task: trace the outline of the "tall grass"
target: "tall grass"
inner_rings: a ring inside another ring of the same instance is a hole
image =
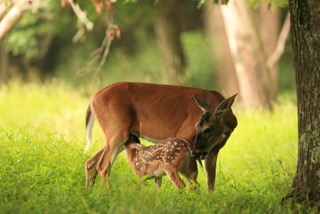
[[[88,153],[82,153],[85,146],[84,116],[89,98],[84,96],[63,84],[55,83],[42,86],[35,84],[21,85],[16,83],[0,88],[0,205],[1,213],[291,213],[290,208],[280,205],[281,198],[288,192],[295,170],[297,154],[297,121],[295,104],[286,101],[276,106],[273,113],[262,111],[243,111],[235,106],[234,111],[238,118],[239,125],[219,155],[215,192],[209,195],[206,190],[205,173],[201,169],[199,175],[200,189],[189,193],[176,191],[166,177],[158,194],[154,190],[154,183],[150,180],[140,187],[127,162],[125,155],[121,154],[115,163],[110,176],[111,189],[106,189],[103,181],[99,177],[94,188],[86,190],[84,186],[85,181],[84,166],[85,161],[103,145],[103,137],[97,125],[94,131],[94,142]]]

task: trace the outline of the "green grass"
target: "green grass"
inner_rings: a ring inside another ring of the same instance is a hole
[[[84,118],[89,98],[63,84],[53,83],[43,86],[35,84],[22,85],[14,83],[0,89],[0,213],[151,213],[292,213],[287,205],[281,207],[280,202],[289,190],[292,179],[294,175],[297,156],[297,120],[295,104],[287,100],[283,100],[275,106],[275,110],[272,114],[264,111],[244,111],[235,106],[234,111],[240,123],[225,147],[221,151],[218,161],[217,176],[214,194],[208,195],[206,189],[204,172],[200,170],[199,175],[200,189],[189,193],[184,192],[178,193],[168,179],[164,178],[163,186],[157,194],[154,190],[154,185],[152,181],[146,182],[143,187],[138,188],[137,179],[133,174],[128,164],[124,153],[120,155],[112,169],[110,180],[113,188],[105,189],[103,180],[98,178],[95,188],[86,191],[84,186],[85,182],[84,165],[85,161],[103,145],[103,137],[98,127],[95,127],[93,144],[88,153],[84,154],[85,141]],[[305,208],[300,208],[299,212],[303,212]]]

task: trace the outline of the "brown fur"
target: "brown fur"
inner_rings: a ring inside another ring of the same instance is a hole
[[[125,145],[128,160],[135,174],[140,178],[146,175],[152,176],[149,178],[155,178],[156,187],[157,189],[161,187],[162,176],[166,174],[173,184],[178,188],[184,188],[185,184],[184,183],[179,175],[179,172],[186,177],[190,186],[192,183],[191,181],[198,185],[197,178],[197,174],[198,174],[196,161],[191,158],[191,146],[190,142],[180,138],[170,138],[166,139],[155,145],[151,146],[144,146],[140,144],[139,139],[134,136],[130,136],[129,140]]]
[[[154,84],[121,82],[113,84],[99,91],[92,99],[89,106],[87,116],[87,136],[88,142],[90,142],[93,123],[92,118],[96,118],[100,125],[106,137],[106,141],[105,146],[87,161],[85,165],[86,175],[86,186],[93,185],[98,172],[104,179],[109,175],[113,163],[131,134],[144,138],[156,143],[170,136],[180,137],[193,143],[198,133],[208,126],[215,126],[214,132],[210,136],[206,142],[204,137],[200,145],[196,142],[193,149],[194,154],[205,159],[208,189],[212,192],[215,178],[216,161],[219,149],[223,146],[234,129],[237,125],[237,120],[230,107],[231,106],[235,96],[226,100],[218,92],[188,87]],[[194,128],[204,111],[200,105],[196,103],[192,97],[194,95],[199,98],[211,108],[209,120],[200,127]],[[223,134],[226,136],[223,141],[219,140]],[[223,106],[223,110],[215,109],[219,106]],[[226,103],[227,105],[220,105]]]

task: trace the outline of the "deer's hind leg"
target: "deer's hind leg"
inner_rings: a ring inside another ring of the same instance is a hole
[[[97,169],[96,168],[97,165],[102,153],[103,153],[104,148],[103,148],[96,153],[96,154],[86,161],[85,165],[86,179],[86,187],[93,186],[95,182],[96,177],[98,173]]]
[[[106,142],[106,144],[101,154],[96,168],[99,174],[105,179],[110,175],[111,168],[115,160],[120,152],[124,150],[124,143],[128,140],[129,134],[123,134],[121,135],[117,135],[113,137],[109,137],[109,138]]]

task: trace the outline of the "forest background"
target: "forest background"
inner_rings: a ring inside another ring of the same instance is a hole
[[[79,1],[79,7],[87,19],[83,21],[72,7],[72,1],[24,1],[28,5],[10,4],[18,1],[3,1],[0,5],[0,20],[4,21],[5,15],[15,6],[23,12],[9,30],[0,31],[0,75],[1,86],[0,90],[2,166],[0,192],[4,203],[0,205],[5,212],[47,212],[51,213],[62,212],[98,213],[102,212],[135,213],[190,213],[194,212],[207,213],[213,211],[239,213],[291,212],[291,207],[279,203],[289,190],[297,161],[297,128],[295,84],[290,37],[285,32],[288,11],[285,5],[278,4],[247,2],[251,22],[246,22],[253,33],[244,45],[255,51],[241,55],[246,59],[256,56],[263,56],[257,64],[255,60],[243,65],[256,68],[257,78],[252,79],[259,84],[268,78],[267,91],[258,104],[250,102],[256,96],[245,96],[245,91],[260,91],[250,89],[250,85],[243,83],[235,66],[238,58],[228,44],[234,30],[227,27],[238,25],[227,20],[227,12],[213,4],[200,4],[196,1],[176,0],[164,5],[150,1],[119,1],[102,7],[95,1]],[[132,81],[176,84],[218,90],[226,97],[242,91],[234,108],[240,124],[219,157],[216,192],[208,197],[205,187],[205,175],[200,171],[201,190],[187,194],[176,194],[169,181],[165,181],[163,189],[156,195],[150,182],[138,192],[135,179],[123,155],[117,161],[111,177],[115,187],[106,192],[101,179],[91,193],[85,191],[83,165],[86,159],[102,146],[103,138],[97,127],[95,143],[88,154],[83,155],[84,137],[83,120],[88,101],[96,90],[117,81]],[[318,211],[298,205],[296,210],[312,212]],[[270,65],[270,58],[275,55],[279,56]],[[6,13],[1,13],[3,8],[7,8]]]
[[[84,9],[89,23],[81,22],[70,6],[62,7],[58,1],[44,1],[37,4],[35,0],[28,9],[22,8],[23,15],[18,17],[18,21],[11,32],[2,39],[1,46],[1,82],[4,83],[13,77],[26,81],[38,81],[43,82],[58,79],[81,89],[95,86],[95,90],[116,81],[133,81],[167,83],[188,85],[201,88],[223,90],[226,96],[239,91],[239,85],[235,72],[233,57],[229,49],[223,16],[217,5],[207,4],[202,6],[196,1],[189,1],[185,3],[178,1],[158,5],[152,1],[133,2],[125,1],[114,4],[112,9],[97,13],[98,6],[88,1],[79,1],[80,8]],[[275,83],[267,87],[276,89],[275,94],[279,92],[286,92],[295,91],[291,47],[288,42],[278,40],[288,12],[284,6],[281,10],[277,4],[268,4],[252,3],[248,9],[254,22],[247,24],[255,31],[259,30],[260,34],[246,42],[250,44],[257,40],[261,44],[255,54],[263,52],[265,64],[270,60],[270,56],[277,52],[277,43],[283,46],[282,57],[271,66],[275,71]],[[117,36],[107,48],[103,42],[111,28],[116,30]],[[257,68],[259,77],[263,80],[266,72],[261,69]],[[107,59],[103,59],[103,51],[110,48]],[[176,62],[170,62],[172,58],[176,58]],[[170,28],[175,30],[170,34]],[[226,22],[230,25],[238,24]]]

